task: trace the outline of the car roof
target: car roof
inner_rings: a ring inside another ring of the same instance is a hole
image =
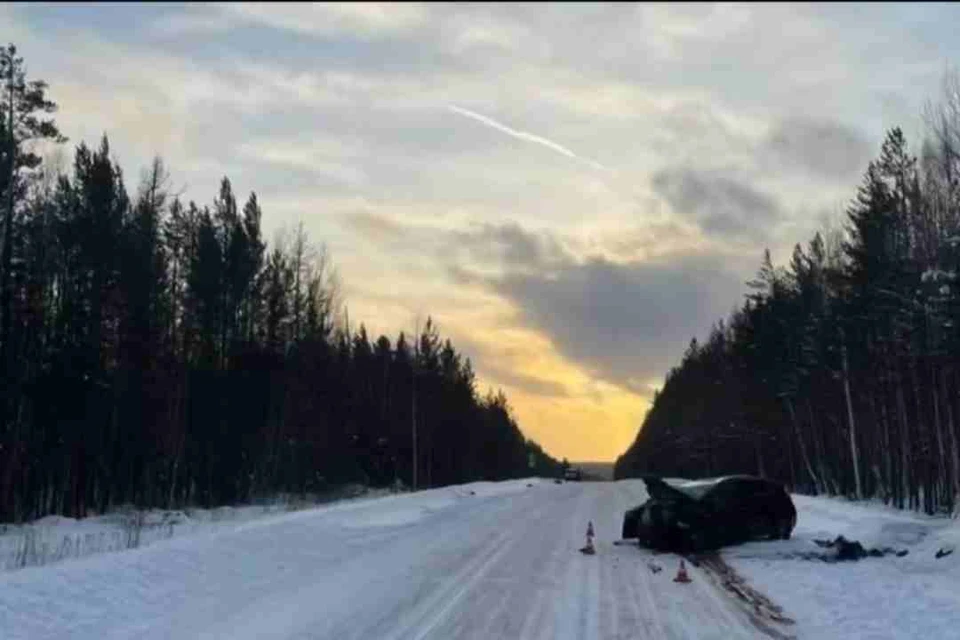
[[[730,481],[743,481],[776,484],[772,482],[758,477],[746,475],[731,475],[722,477],[692,480],[671,480],[663,479],[667,484],[690,497],[698,500],[722,483]]]

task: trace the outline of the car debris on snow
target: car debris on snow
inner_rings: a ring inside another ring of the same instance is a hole
[[[834,540],[814,539],[815,544],[823,548],[833,549],[835,553],[822,557],[826,561],[855,561],[867,557],[882,557],[886,555],[906,556],[908,551],[904,549],[898,550],[888,547],[867,549],[857,540],[848,540],[841,535]]]

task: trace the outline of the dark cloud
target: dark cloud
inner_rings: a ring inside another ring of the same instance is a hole
[[[690,256],[667,263],[615,263],[602,259],[568,264],[550,274],[513,274],[497,280],[488,280],[488,286],[518,305],[526,322],[547,334],[565,356],[587,368],[593,375],[642,393],[644,381],[661,377],[677,360],[692,337],[701,336],[737,302],[741,288],[741,277],[720,257]]]
[[[500,224],[480,224],[463,231],[451,232],[450,246],[466,253],[473,263],[489,264],[494,263],[512,270],[538,269],[568,260],[569,256],[560,243],[550,234],[533,232],[525,229],[514,221]]]
[[[601,257],[581,261],[565,249],[558,239],[546,232],[533,232],[513,222],[504,224],[482,224],[460,231],[401,225],[407,241],[420,243],[419,238],[433,238],[436,247],[455,247],[452,252],[441,249],[440,257],[447,265],[447,273],[456,285],[485,288],[512,302],[520,309],[522,323],[545,334],[562,355],[601,379],[647,397],[651,392],[646,383],[661,378],[678,360],[692,337],[703,337],[712,324],[727,314],[739,300],[745,264],[719,256],[679,256],[670,260],[615,262]],[[513,372],[499,366],[487,349],[458,337],[480,370],[494,380],[543,396],[565,396],[568,392],[561,384]],[[401,224],[370,214],[353,217],[353,225],[367,229],[367,235]],[[491,276],[481,273],[496,266],[504,275]]]
[[[669,204],[675,213],[689,218],[701,225],[704,231],[730,236],[761,236],[774,223],[780,219],[782,213],[778,204],[772,197],[730,176],[721,173],[682,168],[669,168],[658,171],[652,178],[652,186],[655,192]]]
[[[786,165],[802,169],[817,177],[831,180],[855,178],[866,169],[872,150],[870,142],[860,131],[837,122],[804,118],[789,118],[781,121],[775,126],[764,143],[764,149]]]
[[[484,267],[498,267],[515,273],[542,269],[571,259],[565,248],[551,234],[532,232],[511,221],[500,224],[484,223],[471,225],[464,229],[444,229],[425,223],[409,223],[372,211],[362,209],[342,214],[344,225],[361,236],[384,245],[403,242],[416,244],[428,251],[436,251],[440,258],[451,265],[450,272],[456,282],[467,283],[473,280],[472,274],[455,266],[461,263]]]

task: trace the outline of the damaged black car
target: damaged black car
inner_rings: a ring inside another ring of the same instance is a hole
[[[789,494],[783,485],[769,480],[750,476],[731,476],[693,481],[668,483],[661,478],[646,476],[644,480],[650,498],[641,505],[626,512],[623,520],[622,535],[623,539],[637,539],[639,544],[656,550],[685,553],[713,550],[725,546],[756,540],[789,539],[796,524],[797,513]]]

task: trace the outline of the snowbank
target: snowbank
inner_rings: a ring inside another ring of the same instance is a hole
[[[211,509],[155,510],[138,511],[131,509],[124,509],[102,515],[79,519],[50,515],[22,525],[0,524],[0,573],[30,567],[40,566],[93,555],[148,546],[163,540],[236,528],[247,523],[316,505],[305,502],[293,502],[288,499],[276,499],[269,504],[219,507]],[[383,490],[363,492],[363,497],[367,499],[385,494]]]
[[[502,482],[478,482],[423,491],[415,494],[397,494],[386,489],[364,490],[359,496],[322,505],[281,499],[265,505],[225,506],[211,509],[159,510],[141,511],[125,510],[80,520],[52,515],[24,525],[0,525],[0,573],[104,553],[142,547],[183,536],[214,535],[268,525],[278,518],[291,517],[291,512],[321,514],[329,524],[352,529],[399,526],[413,523],[466,499],[503,496],[527,489],[529,485],[544,482],[536,478]]]

